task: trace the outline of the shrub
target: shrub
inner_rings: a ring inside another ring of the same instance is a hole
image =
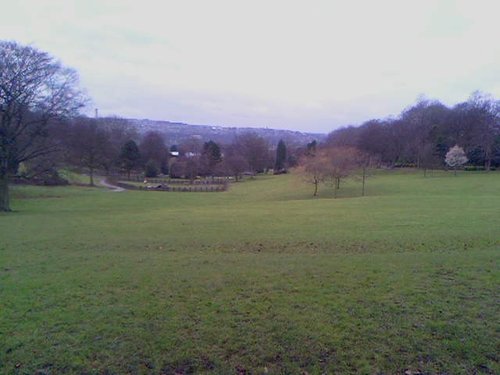
[[[157,177],[158,175],[158,167],[155,161],[151,160],[150,160],[146,163],[145,170],[145,177],[150,177],[148,178]]]
[[[485,167],[483,166],[477,166],[471,165],[469,166],[465,166],[464,169],[466,171],[484,171],[485,169]]]

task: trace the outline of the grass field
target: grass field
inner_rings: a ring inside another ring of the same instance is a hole
[[[301,373],[432,373],[499,373],[500,331],[499,291],[500,229],[500,173],[437,174],[427,178],[411,171],[381,172],[368,180],[366,197],[359,197],[360,183],[352,180],[343,185],[338,199],[332,199],[332,190],[322,186],[319,198],[312,198],[312,188],[293,176],[266,176],[232,185],[227,193],[166,193],[135,191],[116,193],[97,188],[73,187],[14,187],[11,214],[0,214],[0,374],[74,374]]]

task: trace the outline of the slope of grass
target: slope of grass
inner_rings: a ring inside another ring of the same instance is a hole
[[[132,191],[120,193],[82,187],[47,188],[16,187],[13,192],[13,214],[0,214],[0,372],[30,374],[42,369],[47,373],[234,373],[246,371],[254,373],[378,373],[395,373],[407,370],[434,373],[498,373],[499,331],[498,305],[500,230],[500,177],[499,173],[439,174],[427,178],[412,172],[380,172],[368,180],[366,197],[360,197],[359,181],[345,182],[336,200],[329,188],[323,187],[318,198],[311,198],[312,188],[293,176],[266,176],[233,185],[227,193],[167,193]]]

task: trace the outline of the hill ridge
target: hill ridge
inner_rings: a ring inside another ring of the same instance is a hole
[[[326,134],[320,133],[304,132],[295,130],[255,127],[239,127],[215,125],[199,125],[180,122],[173,122],[165,120],[135,119],[127,119],[140,133],[144,133],[148,131],[157,131],[164,134],[172,143],[179,143],[192,138],[197,138],[204,141],[212,140],[219,143],[231,143],[236,136],[248,132],[255,132],[260,136],[265,138],[272,144],[277,144],[281,139],[290,144],[304,144],[315,140],[319,141],[325,138]]]

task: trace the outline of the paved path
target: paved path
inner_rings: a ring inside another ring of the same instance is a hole
[[[125,189],[115,185],[109,184],[106,180],[106,178],[101,178],[100,180],[100,184],[105,187],[106,187],[112,191],[113,192],[121,192],[125,191]]]

